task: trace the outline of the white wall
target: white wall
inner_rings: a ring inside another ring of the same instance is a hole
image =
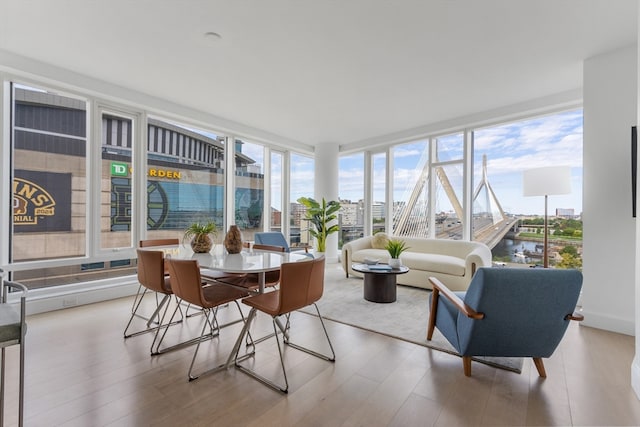
[[[637,47],[633,46],[591,58],[584,62],[584,142],[583,217],[585,233],[583,243],[583,271],[584,277],[582,302],[585,325],[635,335],[635,220],[631,215],[631,176],[630,145],[631,127],[637,122]]]

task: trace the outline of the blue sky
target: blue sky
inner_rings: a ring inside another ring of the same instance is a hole
[[[544,166],[570,166],[572,173],[572,190],[569,195],[549,196],[549,213],[553,214],[556,208],[574,209],[577,215],[582,212],[582,139],[583,129],[582,110],[569,111],[501,125],[476,129],[474,135],[474,191],[482,175],[482,156],[487,155],[488,180],[505,212],[520,214],[533,214],[542,215],[544,211],[544,199],[540,197],[522,197],[522,174],[524,170]],[[426,158],[426,140],[394,146],[394,200],[406,200],[418,179]],[[360,200],[364,195],[363,153],[342,157],[339,161],[339,196],[343,199]],[[291,201],[313,193],[314,163],[311,157],[292,154]],[[441,161],[462,159],[462,135],[439,138],[438,154]],[[375,201],[384,201],[385,167],[385,154],[374,155],[373,163],[374,173],[373,184]],[[256,160],[257,164],[264,165],[264,151],[261,145],[245,143],[242,152]],[[448,168],[447,173],[453,185],[461,187],[461,178],[456,168]],[[450,210],[451,206],[446,197],[438,197],[438,210]],[[272,156],[272,167],[281,171],[280,155]],[[272,206],[282,210],[280,198],[273,194]],[[273,176],[273,187],[278,190],[281,184],[280,175]]]
[[[474,191],[482,175],[482,156],[487,155],[487,173],[489,182],[505,212],[520,214],[544,214],[544,199],[540,197],[522,197],[522,174],[524,170],[546,166],[570,166],[572,174],[572,192],[565,196],[549,196],[549,213],[553,214],[556,208],[573,208],[578,215],[582,210],[582,110],[575,110],[517,122],[474,130]],[[426,150],[426,140],[396,146],[393,151],[394,161],[394,200],[406,200],[418,179],[426,158],[423,154]],[[358,154],[340,158],[340,198],[358,200],[363,197],[363,155]],[[451,137],[441,138],[438,152],[440,161],[462,159],[462,138],[460,134]],[[384,154],[374,158],[374,198],[378,201],[384,200]],[[448,168],[447,173],[454,186],[462,180],[454,168]],[[450,210],[451,205],[440,197],[438,210]]]

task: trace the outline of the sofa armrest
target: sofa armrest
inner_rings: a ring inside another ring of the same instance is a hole
[[[476,270],[481,267],[490,267],[492,264],[492,256],[491,251],[486,245],[482,245],[477,247],[467,254],[465,261],[465,275],[467,275],[467,271],[472,277],[474,275]]]
[[[342,248],[342,254],[341,259],[343,268],[346,274],[346,277],[348,277],[352,255],[355,252],[364,249],[371,248],[371,237],[363,237],[344,244]]]

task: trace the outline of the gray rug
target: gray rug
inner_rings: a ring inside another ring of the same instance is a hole
[[[363,299],[363,279],[353,277],[345,278],[345,274],[340,264],[327,264],[324,293],[321,300],[317,303],[323,318],[382,334],[448,353],[458,355],[455,350],[436,328],[432,341],[426,341],[426,331],[429,312],[428,299],[431,291],[399,285],[397,289],[397,301],[393,303],[380,304],[367,301]],[[478,362],[520,373],[523,362],[521,358],[477,358],[473,357]],[[310,314],[315,314],[313,307],[308,307],[302,311]]]

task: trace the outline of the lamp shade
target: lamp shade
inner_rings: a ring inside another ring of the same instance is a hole
[[[554,166],[550,167],[545,167],[526,170],[523,173],[523,196],[535,196],[554,195],[569,194],[571,191],[571,168],[568,166]]]

